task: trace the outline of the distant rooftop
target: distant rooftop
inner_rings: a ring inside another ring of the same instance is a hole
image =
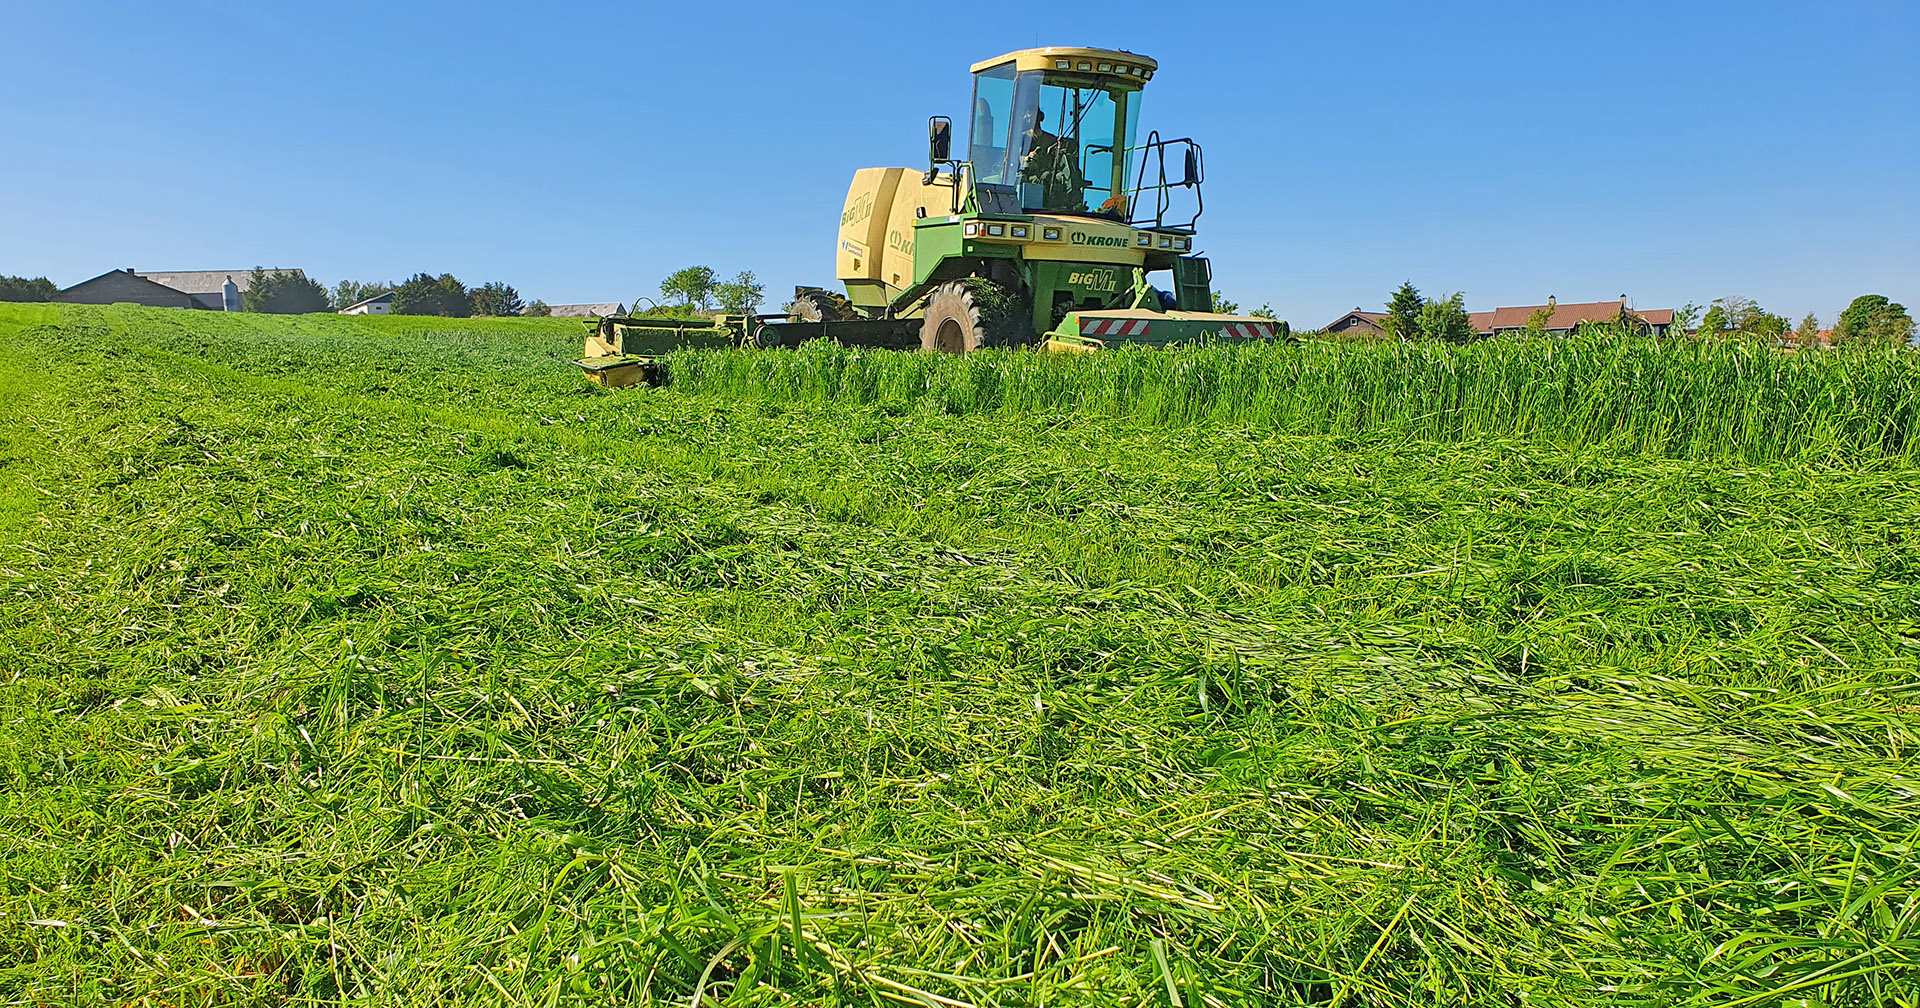
[[[222,292],[224,283],[228,278],[232,279],[239,291],[246,292],[249,288],[248,282],[252,267],[230,270],[174,271],[162,272],[127,270],[136,275],[182,292],[192,294],[218,294]],[[305,279],[303,270],[290,268],[268,268],[263,271],[268,274],[291,274]]]
[[[394,292],[390,291],[368,298],[347,307],[341,311],[349,311],[352,309],[379,303],[391,303],[394,296]]]
[[[606,303],[558,304],[550,306],[550,315],[557,317],[606,317],[624,314],[624,304],[617,302]]]
[[[1621,299],[1599,302],[1503,307],[1491,311],[1468,313],[1476,331],[1481,332],[1525,328],[1533,314],[1544,309],[1551,309],[1551,315],[1544,327],[1549,330],[1572,329],[1584,322],[1608,322],[1618,317],[1623,311],[1654,326],[1672,325],[1674,313],[1672,309],[1638,310],[1627,308]]]

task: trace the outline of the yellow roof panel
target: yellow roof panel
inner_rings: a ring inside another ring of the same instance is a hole
[[[970,71],[976,73],[1014,61],[1018,70],[1057,70],[1056,60],[1073,61],[1076,70],[1080,62],[1092,63],[1095,73],[1101,63],[1140,67],[1149,73],[1157,69],[1157,62],[1149,57],[1121,50],[1112,50],[1084,47],[1042,47],[1015,51],[973,65]]]

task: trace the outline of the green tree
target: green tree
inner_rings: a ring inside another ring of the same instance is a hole
[[[0,301],[21,302],[43,302],[49,300],[59,290],[51,281],[44,277],[34,278],[11,276],[0,276]]]
[[[1554,313],[1554,308],[1550,306],[1543,306],[1530,313],[1524,327],[1524,332],[1530,336],[1542,336],[1548,334]]]
[[[1879,342],[1904,343],[1910,341],[1914,332],[1914,322],[1903,305],[1891,301],[1885,295],[1871,294],[1855,298],[1841,314],[1835,325],[1834,342]]]
[[[1736,294],[1713,300],[1702,319],[1699,331],[1701,335],[1706,336],[1739,333],[1751,333],[1764,312],[1750,299]]]
[[[342,280],[331,289],[329,301],[330,308],[337,312],[365,300],[395,290],[397,285],[390,281],[382,282],[366,282]]]
[[[1777,340],[1782,339],[1792,328],[1792,324],[1785,316],[1759,311],[1749,322],[1745,330],[1746,334]]]
[[[1781,340],[1794,326],[1784,317],[1767,312],[1750,299],[1734,294],[1711,302],[1698,331],[1701,336],[1733,335],[1754,336]]]
[[[522,314],[529,317],[551,317],[551,307],[543,301],[536,299],[535,301],[528,303]]]
[[[1701,318],[1702,308],[1697,304],[1689,302],[1675,310],[1671,330],[1675,333],[1684,333],[1694,328]]]
[[[752,271],[742,271],[731,280],[713,284],[713,296],[719,301],[722,311],[732,314],[749,314],[758,309],[764,297],[764,287]]]
[[[1817,318],[1812,312],[1808,312],[1803,318],[1795,330],[1795,339],[1798,344],[1804,347],[1816,344],[1820,327]]]
[[[1269,303],[1263,303],[1259,308],[1254,310],[1250,313],[1252,317],[1269,319],[1279,321],[1279,317],[1275,309]]]
[[[424,273],[417,273],[395,289],[392,310],[393,314],[442,316],[447,317],[470,317],[472,310],[470,295],[466,287],[450,274],[443,274],[437,277]]]
[[[1238,304],[1232,301],[1219,291],[1211,291],[1211,310],[1216,313],[1223,314],[1237,314],[1240,308]]]
[[[1426,338],[1458,343],[1468,342],[1475,339],[1477,335],[1465,306],[1463,293],[1457,292],[1444,299],[1427,300],[1422,304],[1417,321],[1420,333]]]
[[[1421,317],[1426,302],[1409,280],[1403,283],[1394,293],[1387,304],[1387,317],[1381,326],[1388,336],[1405,341],[1413,341],[1422,338]]]
[[[709,308],[714,292],[714,270],[705,266],[690,266],[677,271],[661,282],[660,288],[664,297],[679,299],[681,306],[688,308],[697,307],[703,311]]]
[[[517,316],[523,313],[526,306],[512,286],[498,282],[491,282],[473,289],[470,293],[471,314],[475,316]]]
[[[303,314],[330,310],[327,290],[317,282],[298,273],[287,271],[267,272],[257,266],[250,271],[247,286],[242,296],[243,310],[250,312],[285,314]]]
[[[261,297],[268,287],[268,277],[262,267],[256,266],[250,271],[247,284],[247,290],[242,293],[242,307],[244,311],[257,312],[263,310],[259,307]]]

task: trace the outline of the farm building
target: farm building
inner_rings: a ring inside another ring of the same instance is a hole
[[[58,292],[51,300],[75,303],[98,304],[129,302],[158,307],[175,307],[233,311],[243,310],[242,296],[247,289],[251,269],[204,271],[143,272],[129,268],[100,275]],[[270,269],[267,274],[289,274],[305,277],[300,269]]]
[[[1644,323],[1654,335],[1664,336],[1673,325],[1674,309],[1635,310],[1628,308],[1624,294],[1619,300],[1559,305],[1553,296],[1543,305],[1504,307],[1488,312],[1468,313],[1475,331],[1484,336],[1524,330],[1535,313],[1548,312],[1543,326],[1548,333],[1568,334],[1585,322],[1601,323],[1613,321],[1625,315]]]
[[[1384,330],[1382,324],[1387,316],[1385,312],[1367,312],[1356,308],[1321,329],[1325,335],[1338,335],[1354,338],[1366,338],[1384,336]]]
[[[393,292],[387,292],[364,300],[340,310],[339,314],[390,315],[393,296]]]
[[[251,268],[234,270],[153,272],[140,272],[136,275],[192,295],[200,307],[213,310],[242,311],[242,297],[249,288]],[[301,269],[272,268],[263,270],[266,275],[290,274],[304,279],[305,275]]]
[[[1563,305],[1550,295],[1547,304],[1498,308],[1491,311],[1471,312],[1468,316],[1477,334],[1484,336],[1524,330],[1536,313],[1545,311],[1544,327],[1547,332],[1565,335],[1587,322],[1610,322],[1625,314],[1645,324],[1653,334],[1664,336],[1672,328],[1675,312],[1671,309],[1640,310],[1628,308],[1624,296],[1618,300]],[[1368,312],[1356,308],[1325,326],[1321,333],[1356,338],[1385,337],[1386,312]]]
[[[156,307],[183,308],[202,307],[190,294],[139,275],[130,269],[109,272],[58,291],[49,299],[58,302],[101,305],[127,302]]]
[[[605,317],[624,314],[625,310],[623,303],[607,303],[559,304],[550,306],[550,315],[556,317]]]

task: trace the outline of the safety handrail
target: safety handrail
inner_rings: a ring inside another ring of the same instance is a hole
[[[1204,173],[1201,146],[1190,138],[1161,139],[1157,131],[1150,131],[1145,142],[1131,150],[1141,154],[1135,185],[1129,199],[1129,208],[1139,208],[1141,192],[1150,188],[1155,194],[1155,211],[1151,219],[1152,227],[1165,227],[1165,217],[1172,204],[1170,190],[1174,188],[1192,188],[1197,205],[1194,215],[1184,226],[1184,230],[1195,230],[1199,216],[1204,212],[1204,201],[1200,191]],[[1168,181],[1165,161],[1168,148],[1182,145],[1193,154],[1196,171],[1191,183]],[[1156,166],[1160,178],[1154,187],[1146,187],[1144,182],[1150,156]],[[1145,216],[1137,215],[1129,223],[1135,225],[1143,225],[1149,222]]]

